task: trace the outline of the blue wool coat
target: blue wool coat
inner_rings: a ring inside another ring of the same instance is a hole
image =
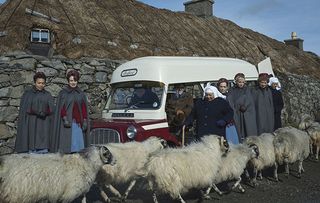
[[[227,123],[233,119],[233,111],[228,102],[222,98],[218,97],[212,101],[202,100],[198,100],[195,104],[193,108],[191,113],[186,121],[186,125],[192,125],[193,121],[196,120],[196,138],[198,139],[205,135],[214,134],[226,137],[225,136],[225,126],[218,126],[217,123],[218,120],[223,120]]]

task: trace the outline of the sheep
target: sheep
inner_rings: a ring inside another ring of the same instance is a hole
[[[250,136],[246,138],[244,143],[248,145],[249,146],[254,144],[258,146],[259,150],[259,156],[260,157],[251,159],[248,163],[248,165],[253,167],[253,178],[251,181],[254,186],[258,185],[257,184],[257,174],[260,180],[262,180],[262,170],[268,167],[275,167],[275,156],[273,143],[274,135],[270,133],[263,133],[259,136]],[[248,172],[247,170],[245,171],[247,178],[251,179]]]
[[[96,175],[103,164],[113,164],[113,157],[109,150],[105,147],[98,148],[96,147],[90,147],[79,153],[62,155],[58,153],[52,154],[14,154],[2,156],[0,158],[0,186],[1,202],[16,203],[29,203],[46,201],[51,202],[69,202],[83,195],[83,202],[86,202],[85,195],[89,190],[95,179]]]
[[[157,197],[157,192],[166,193],[170,195],[174,199],[179,199],[181,203],[185,202],[181,196],[181,194],[186,192],[191,188],[203,188],[211,185],[221,165],[221,158],[227,151],[229,147],[228,144],[224,138],[216,135],[209,135],[203,137],[200,142],[195,142],[183,148],[165,149],[151,156],[146,166],[147,173],[146,177],[149,183],[150,188],[153,192],[153,198],[154,202],[158,202]]]
[[[298,177],[301,177],[301,173],[304,172],[303,165],[303,160],[307,158],[311,152],[309,147],[310,143],[310,139],[306,132],[297,129],[293,127],[285,127],[277,129],[274,133],[275,137],[273,142],[274,144],[275,152],[275,156],[277,164],[286,164],[285,165],[285,171],[287,178],[289,175],[289,163],[293,163],[299,160],[298,169]],[[277,169],[277,165],[274,172],[278,181]]]
[[[316,161],[318,161],[319,157],[320,145],[320,123],[313,121],[313,119],[308,115],[303,115],[300,121],[299,125],[299,129],[304,130],[307,132],[311,139],[310,150],[311,155],[315,155],[313,153],[313,146],[317,147],[316,148],[316,150],[315,157]]]
[[[206,199],[210,198],[209,193],[211,189],[213,187],[216,192],[220,195],[222,195],[222,192],[217,188],[215,184],[230,180],[237,179],[236,183],[231,187],[231,190],[237,187],[239,188],[241,192],[245,192],[244,188],[240,185],[241,180],[241,176],[243,173],[249,160],[256,158],[259,156],[259,150],[257,146],[258,145],[252,144],[254,145],[248,146],[243,144],[240,144],[236,145],[230,145],[230,147],[229,151],[226,155],[222,157],[222,164],[220,169],[217,174],[213,185],[209,188],[208,188],[203,196]]]
[[[113,143],[105,145],[111,152],[117,161],[116,165],[104,165],[99,172],[97,176],[97,182],[100,189],[100,193],[103,198],[108,203],[110,200],[106,194],[102,189],[103,185],[107,188],[120,199],[125,200],[136,182],[136,179],[142,176],[145,174],[144,167],[148,159],[149,155],[163,148],[167,145],[166,141],[157,137],[151,137],[146,140],[142,142]],[[116,183],[126,183],[128,182],[131,181],[123,197],[111,184]]]

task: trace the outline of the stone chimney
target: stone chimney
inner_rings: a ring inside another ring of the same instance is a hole
[[[208,17],[212,17],[213,15],[213,8],[214,0],[191,0],[184,3],[185,8],[185,12],[193,14],[199,17],[207,18]]]
[[[297,33],[296,32],[292,32],[291,35],[291,39],[285,40],[284,41],[286,45],[291,45],[296,47],[301,50],[303,50],[303,42],[304,40],[297,37]]]

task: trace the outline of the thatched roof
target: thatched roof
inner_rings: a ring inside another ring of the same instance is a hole
[[[39,1],[22,0],[10,0],[0,6],[0,32],[6,33],[0,39],[0,53],[12,50],[28,50],[30,35],[30,31],[33,27],[48,28],[55,34],[52,43],[55,54],[61,54],[71,58],[86,56],[116,59],[129,59],[149,55],[177,55],[220,56],[242,58],[256,65],[267,56],[271,57],[274,68],[279,72],[290,72],[300,74],[307,74],[320,78],[320,60],[317,55],[303,51],[248,29],[241,28],[233,22],[215,17],[205,18],[200,18],[190,14],[154,8],[134,0],[46,0]],[[28,14],[27,9],[46,15],[42,17]]]

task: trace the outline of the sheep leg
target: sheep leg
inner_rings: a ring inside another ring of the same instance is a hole
[[[257,180],[256,182],[257,178],[257,175],[258,171],[256,167],[254,167],[253,172],[253,178],[251,182],[253,186],[257,186]]]
[[[216,192],[221,196],[222,194],[223,196],[223,192],[220,191],[215,184],[212,184],[211,186],[215,191]],[[210,189],[211,189],[211,188],[210,187]],[[210,190],[209,191],[210,193]]]
[[[134,181],[131,181],[123,197],[122,198],[122,199],[124,202],[127,198],[130,192],[136,183],[136,180],[132,180]]]
[[[240,183],[241,181],[241,177],[238,177],[236,183],[232,186],[231,190],[232,190],[238,187],[241,192],[244,193],[245,191],[241,185]]]
[[[86,203],[86,195],[83,195],[83,197],[81,203]]]
[[[301,174],[304,169],[303,168],[303,164],[302,166],[303,162],[304,161],[299,160],[298,167],[298,178],[301,178]]]
[[[101,197],[105,200],[104,201],[108,203],[111,202],[111,201],[105,192],[99,187],[100,191],[100,193]]]
[[[258,171],[258,180],[262,180],[263,179],[262,175],[262,171],[260,171],[262,170]]]
[[[246,168],[244,171],[246,179],[249,180],[250,180],[250,175],[248,170]]]
[[[316,148],[316,153],[315,158],[318,162],[320,148],[318,145]]]
[[[154,191],[152,196],[153,198],[154,203],[158,203],[156,192]]]
[[[211,186],[207,188],[205,192],[203,190],[199,190],[201,191],[201,198],[204,199],[208,199],[206,200],[211,199],[210,195],[209,194],[212,188],[212,186]]]
[[[285,166],[285,175],[288,179],[289,177],[289,163],[288,162],[284,162]]]
[[[278,176],[278,172],[277,174],[278,169],[278,165],[279,164],[275,163],[274,168],[274,178],[277,183],[279,181]]]
[[[181,195],[179,194],[178,198],[181,203],[186,203],[183,199]]]
[[[112,186],[111,184],[107,184],[106,186],[105,184],[106,188],[107,188],[116,196],[119,198],[121,198],[122,197],[119,191]]]

